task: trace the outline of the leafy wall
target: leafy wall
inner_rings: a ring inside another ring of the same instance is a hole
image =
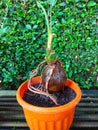
[[[25,80],[29,77],[30,73],[40,62],[44,60],[45,52],[45,48],[47,40],[47,36],[46,27],[45,23],[44,16],[37,6],[35,0],[2,0],[0,3],[0,61],[0,82],[1,88],[5,89],[16,88]],[[53,32],[57,34],[53,41],[53,48],[55,49],[57,56],[62,62],[66,72],[68,78],[70,78],[79,83],[80,87],[85,88],[89,88],[92,86],[98,86],[98,4],[97,0],[65,0],[67,1],[58,0],[58,1],[53,11],[53,19],[52,23],[53,27]],[[49,5],[44,0],[43,5],[47,9]]]

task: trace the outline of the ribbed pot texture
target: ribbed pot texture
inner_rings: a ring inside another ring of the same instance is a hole
[[[73,81],[69,79],[66,80],[65,85],[72,89],[76,93],[76,97],[71,101],[68,103],[64,105],[53,107],[40,107],[34,106],[24,101],[22,98],[24,94],[24,93],[28,88],[27,83],[28,85],[28,80],[21,84],[17,91],[17,95],[16,93],[18,103],[23,107],[24,114],[28,125],[30,129],[31,130],[69,130],[70,127],[72,123],[74,116],[75,108],[79,101],[80,101],[81,97],[82,94],[80,89],[77,84]],[[33,84],[38,83],[41,81],[41,77],[39,76],[34,78],[33,78],[32,82]]]

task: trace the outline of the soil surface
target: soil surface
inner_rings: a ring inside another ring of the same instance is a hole
[[[26,91],[25,92],[23,97],[23,101],[24,100],[30,104],[37,106],[46,107],[51,107],[55,106],[55,103],[48,97],[43,95],[32,93],[32,92],[28,90]],[[74,91],[66,86],[66,88],[65,86],[63,93],[62,91],[53,93],[50,93],[57,98],[58,105],[59,103],[61,105],[66,104],[75,98],[76,95]],[[34,85],[37,86],[38,86],[38,84]]]

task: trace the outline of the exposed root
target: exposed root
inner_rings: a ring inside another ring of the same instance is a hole
[[[31,85],[31,82],[30,84],[31,79],[37,75],[40,68],[45,64],[46,64],[46,61],[42,61],[44,62],[41,62],[35,70],[31,72],[30,79],[28,83],[28,89]]]
[[[46,64],[46,61],[44,61],[40,63],[37,68],[33,71],[32,72],[30,78],[31,78],[37,75],[38,72],[41,67],[45,64]]]
[[[57,102],[55,97],[48,93],[35,88],[32,86],[32,88],[29,87],[28,89],[32,92],[34,93],[41,94],[45,96],[47,96],[57,105],[59,105]]]
[[[31,81],[34,76],[36,76],[40,68],[45,64],[46,64],[46,61],[42,61],[44,62],[41,62],[38,66],[31,74],[30,79],[28,83],[28,88],[31,92],[39,94],[41,94],[48,97],[57,105],[59,105],[56,100],[56,99],[57,98],[52,95],[48,93],[48,84],[52,74],[55,67],[56,66],[52,66],[50,74],[45,86],[45,91],[40,89],[42,88],[40,86],[37,88],[35,88],[32,84],[31,86]]]

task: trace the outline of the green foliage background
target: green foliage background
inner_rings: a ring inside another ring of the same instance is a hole
[[[0,82],[1,88],[6,89],[17,88],[22,82],[28,78],[30,73],[40,62],[44,60],[45,50],[44,46],[46,45],[47,39],[46,25],[45,24],[44,16],[37,6],[35,0],[2,0],[0,3],[0,61]],[[52,23],[53,27],[53,32],[57,35],[53,41],[53,48],[55,49],[58,59],[61,60],[66,72],[68,78],[70,78],[79,83],[81,88],[89,88],[92,86],[98,86],[98,4],[97,0],[58,0],[58,1],[53,11],[53,19]],[[43,4],[46,9],[49,7],[48,3],[43,0]]]

